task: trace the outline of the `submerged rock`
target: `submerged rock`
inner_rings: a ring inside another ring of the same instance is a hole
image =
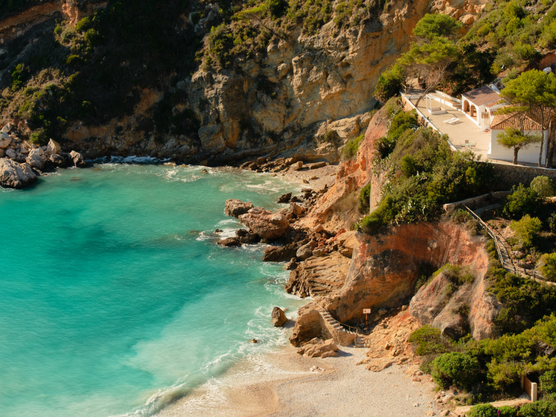
[[[221,246],[226,247],[240,246],[242,244],[241,243],[238,238],[234,237],[230,237],[218,241],[217,244]]]
[[[16,188],[18,189],[23,188],[37,181],[37,177],[30,166],[26,163],[21,164],[12,160],[5,158],[0,158],[0,186],[7,188]]]

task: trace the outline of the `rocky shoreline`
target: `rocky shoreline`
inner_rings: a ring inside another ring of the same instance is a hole
[[[70,152],[63,152],[61,146],[51,138],[46,146],[36,146],[20,138],[15,127],[9,123],[0,130],[0,186],[6,188],[12,188],[19,189],[24,188],[33,184],[37,181],[38,177],[59,168],[76,167],[84,167],[88,165],[81,154],[73,150]]]

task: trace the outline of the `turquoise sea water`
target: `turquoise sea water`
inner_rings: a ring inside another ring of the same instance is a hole
[[[76,417],[80,416],[151,415],[169,402],[221,373],[244,356],[269,350],[285,343],[284,330],[271,328],[270,313],[275,304],[295,311],[301,302],[285,294],[282,286],[287,276],[280,265],[260,262],[263,247],[221,248],[215,244],[214,229],[221,228],[230,236],[239,223],[223,214],[224,200],[237,197],[271,209],[280,194],[293,188],[272,177],[226,169],[211,169],[205,174],[200,167],[139,166],[106,164],[83,170],[70,169],[42,179],[37,186],[24,191],[0,190],[1,243],[0,248],[0,416]],[[252,337],[262,341],[258,344],[247,343]]]

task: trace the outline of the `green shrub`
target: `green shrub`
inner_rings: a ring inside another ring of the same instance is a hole
[[[519,413],[520,417],[556,417],[556,403],[547,401],[536,401],[538,402],[529,403],[524,405],[520,408]]]
[[[400,169],[402,172],[406,177],[410,177],[416,174],[417,173],[417,169],[415,159],[410,155],[405,155],[402,159],[400,165]]]
[[[520,218],[527,214],[533,215],[537,211],[539,203],[537,194],[533,189],[526,187],[520,183],[517,187],[513,187],[512,194],[507,197],[503,209],[503,214],[511,219]]]
[[[552,281],[556,281],[556,253],[549,254],[545,254],[542,256],[540,261],[541,265],[541,272],[548,280]]]
[[[540,389],[543,395],[552,393],[556,393],[556,370],[553,369],[546,372],[539,377],[540,383]]]
[[[372,213],[365,217],[361,221],[361,225],[364,232],[369,234],[373,234],[377,233],[380,229],[393,219],[394,214],[393,205],[393,199],[389,196],[385,197],[379,205]]]
[[[530,188],[534,190],[539,198],[544,198],[554,196],[555,192],[554,184],[552,180],[545,176],[537,176],[531,181]]]
[[[395,64],[389,69],[381,74],[377,82],[373,95],[379,102],[386,103],[391,98],[398,95],[401,90],[402,90],[405,79],[405,70],[400,64]]]
[[[344,160],[348,160],[354,158],[357,154],[360,144],[364,138],[364,134],[359,136],[353,139],[348,140],[342,151],[342,157]]]
[[[551,233],[556,233],[556,213],[551,213],[547,220],[548,226],[548,227]]]
[[[17,90],[23,86],[28,79],[30,75],[28,67],[25,64],[21,63],[17,64],[11,74],[11,86],[12,90]]]
[[[508,406],[503,406],[499,408],[500,412],[500,417],[517,417],[518,415],[518,410],[516,407]]]
[[[29,139],[32,143],[43,146],[47,144],[48,142],[48,137],[44,129],[37,129],[37,130],[31,133],[29,137]]]
[[[92,26],[92,22],[91,18],[87,16],[87,17],[82,18],[81,20],[77,22],[74,28],[77,32],[84,32],[91,28]]]
[[[453,385],[466,390],[470,390],[473,385],[480,379],[481,373],[480,366],[477,358],[464,353],[453,352],[443,354],[436,358],[432,364],[432,374],[433,379],[441,388],[446,389]]]
[[[360,191],[358,198],[359,208],[360,213],[365,214],[369,212],[370,208],[371,183],[365,185]]]
[[[521,220],[517,221],[512,221],[510,225],[511,229],[515,231],[516,237],[517,237],[522,248],[531,248],[534,244],[534,242],[542,228],[542,224],[539,218],[533,217],[533,218],[527,214]]]
[[[415,350],[415,353],[420,356],[424,356],[432,354],[439,354],[451,352],[454,348],[451,342],[442,338],[440,330],[429,325],[425,325],[414,331],[410,336],[408,340],[412,345]]]
[[[468,417],[496,417],[498,416],[496,408],[490,404],[480,404],[473,406],[467,414]]]

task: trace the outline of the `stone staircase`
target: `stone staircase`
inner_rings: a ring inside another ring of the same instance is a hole
[[[336,342],[343,344],[342,341],[347,340],[352,340],[353,347],[360,348],[365,348],[369,347],[368,344],[363,335],[358,334],[357,329],[351,326],[343,325],[333,317],[332,318],[331,314],[319,305],[317,305],[317,310],[325,322],[328,329],[332,334]],[[344,326],[348,326],[347,330]]]

